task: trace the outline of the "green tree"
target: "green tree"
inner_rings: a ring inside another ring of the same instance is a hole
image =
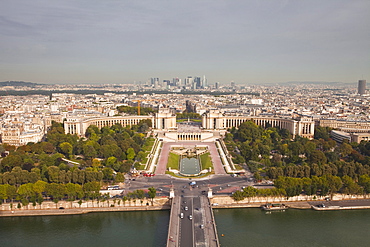
[[[34,195],[33,184],[31,183],[26,183],[28,184],[23,184],[19,187],[17,192],[21,197],[22,198],[28,199],[32,196]]]
[[[66,142],[64,142],[60,144],[59,147],[61,151],[62,154],[63,152],[64,156],[65,154],[67,158],[70,158],[72,154],[73,147],[70,143]]]
[[[322,164],[326,163],[327,161],[327,159],[325,155],[322,151],[316,150],[314,150],[309,153],[308,154],[308,158],[309,162],[313,163]]]
[[[83,191],[81,185],[77,184],[69,183],[65,186],[67,196],[69,201],[73,201],[77,199],[77,198],[81,198],[83,195]]]
[[[122,200],[125,207],[125,204],[128,199],[128,197],[127,196],[123,196]]]
[[[151,202],[152,206],[153,206],[155,195],[156,197],[156,189],[153,187],[151,187],[147,190],[149,190],[148,192],[148,196],[151,200]]]
[[[248,203],[250,202],[251,198],[255,197],[257,194],[257,189],[251,186],[249,186],[243,189],[244,194],[248,199]]]
[[[64,184],[50,183],[46,185],[46,193],[51,197],[53,201],[56,205],[56,209],[57,207],[57,203],[64,197],[66,193],[66,189]]]
[[[238,190],[234,192],[231,197],[232,197],[234,201],[238,202],[243,200],[245,199],[245,195],[242,191]]]
[[[106,166],[109,167],[113,168],[113,167],[117,161],[117,158],[113,156],[112,156],[108,158],[107,158],[106,162]]]
[[[135,157],[135,152],[133,148],[129,148],[127,151],[127,159],[129,160],[133,160]]]
[[[59,175],[60,169],[56,166],[51,166],[47,168],[47,172],[46,176],[48,179],[50,183],[57,183],[61,182],[59,180]]]
[[[94,199],[98,197],[100,189],[100,183],[95,181],[93,182],[88,182],[83,185],[83,190],[85,194],[86,197],[92,199],[90,198]]]
[[[337,152],[341,154],[342,157],[345,157],[352,153],[353,149],[351,145],[347,143],[343,142],[336,150]]]
[[[1,167],[3,172],[10,171],[15,167],[19,167],[23,164],[23,160],[21,156],[17,154],[11,154],[6,157],[2,159],[1,163]]]
[[[330,134],[331,128],[327,127],[316,126],[315,129],[314,138],[317,139],[322,139],[326,141],[328,141],[330,138]]]
[[[47,183],[44,181],[40,181],[40,180],[36,182],[33,185],[33,190],[37,196],[37,197],[42,196],[42,195],[46,190]]]
[[[251,141],[255,141],[259,139],[261,139],[263,130],[262,129],[261,127],[256,125],[254,122],[250,121],[245,121],[247,122],[243,122],[239,127],[235,137],[239,140],[239,141],[244,142],[247,140]]]
[[[146,198],[145,197],[145,194],[143,190],[135,190],[134,193],[135,194],[134,198],[136,198],[140,200],[141,202],[142,205],[142,199]]]
[[[0,183],[0,205],[2,202],[6,203],[7,199],[10,199],[10,197],[8,193],[9,189],[9,187],[13,187],[11,185],[7,184],[1,185]]]
[[[103,178],[105,180],[113,180],[113,170],[110,168],[108,167],[106,167],[102,169],[103,175],[104,175]]]
[[[94,147],[93,145],[92,145],[87,144],[83,145],[83,152],[84,156],[88,159],[92,159],[97,157],[97,152]]]
[[[114,179],[116,183],[119,183],[124,182],[125,179],[123,173],[119,172],[118,171]]]

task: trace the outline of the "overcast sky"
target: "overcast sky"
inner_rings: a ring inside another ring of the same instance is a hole
[[[323,81],[354,82],[363,78],[370,81],[370,0],[364,0],[182,0],[5,0],[0,0],[0,81],[17,80],[44,83],[129,83],[136,81],[146,82],[150,77],[158,77],[162,80],[175,77],[198,76],[206,75],[210,84],[218,81],[225,84],[230,82],[255,84],[291,81]]]

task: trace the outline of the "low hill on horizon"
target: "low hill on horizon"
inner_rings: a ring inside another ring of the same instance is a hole
[[[44,84],[36,83],[29,82],[17,81],[3,81],[5,82],[0,82],[0,87],[7,86],[27,86],[32,87],[38,85],[42,85]]]

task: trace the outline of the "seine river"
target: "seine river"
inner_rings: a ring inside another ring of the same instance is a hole
[[[221,246],[235,247],[240,246],[311,246],[370,246],[370,210],[335,211],[327,212],[319,212],[311,210],[288,210],[284,212],[275,212],[268,214],[258,209],[215,209],[215,215]],[[165,246],[166,242],[169,217],[169,211],[149,211],[145,212],[128,212],[92,213],[83,215],[61,216],[49,216],[0,218],[0,246],[64,246],[98,246],[102,247],[115,246]]]

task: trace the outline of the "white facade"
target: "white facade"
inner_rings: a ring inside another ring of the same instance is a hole
[[[293,136],[297,135],[311,139],[314,137],[314,122],[311,118],[289,119],[273,117],[261,117],[225,115],[218,110],[212,110],[208,111],[202,115],[202,133],[181,133],[177,131],[176,115],[171,109],[163,108],[153,116],[131,116],[101,117],[91,118],[69,117],[64,123],[65,133],[76,134],[80,136],[84,135],[87,129],[90,125],[94,125],[100,128],[107,126],[111,126],[115,124],[120,124],[123,126],[130,126],[138,124],[141,120],[150,119],[153,124],[153,129],[161,131],[166,131],[166,137],[175,140],[203,140],[209,138],[214,135],[209,133],[210,130],[223,131],[233,127],[237,127],[243,122],[251,120],[256,124],[265,128],[270,127],[277,127],[288,130]]]
[[[4,126],[2,127],[0,132],[1,136],[2,143],[4,143],[15,146],[20,146],[25,145],[30,142],[36,143],[41,141],[44,135],[44,131],[42,127],[36,125],[29,127],[25,129],[23,124],[18,124],[20,125]]]
[[[172,130],[176,129],[176,115],[171,109],[167,108],[161,108],[155,115],[155,117],[153,123],[154,123],[153,127],[154,129],[165,130]]]
[[[96,125],[99,129],[108,126],[112,126],[116,124],[120,124],[124,127],[128,126],[137,125],[140,121],[148,119],[152,120],[154,122],[153,116],[117,116],[115,117],[108,117],[86,118],[81,118],[77,117],[73,118],[72,117],[68,118],[64,123],[65,133],[68,134],[76,134],[79,136],[83,136],[90,125]]]
[[[289,119],[274,117],[239,116],[237,115],[226,115],[222,113],[218,110],[210,110],[202,115],[202,128],[210,130],[225,130],[234,127],[238,127],[242,123],[248,121],[253,121],[256,125],[261,126],[265,128],[270,127],[278,127],[283,129],[287,129],[293,136],[297,135],[311,139],[314,137],[314,122],[311,118]]]

